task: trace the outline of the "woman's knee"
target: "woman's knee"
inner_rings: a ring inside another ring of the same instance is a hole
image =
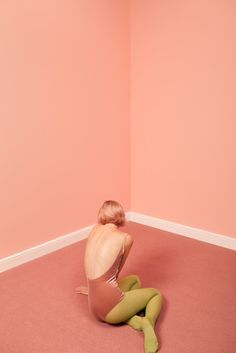
[[[132,282],[136,282],[141,283],[139,276],[134,274],[135,275],[129,275],[123,278],[125,280]]]
[[[127,276],[118,280],[118,285],[124,292],[136,289],[141,288],[141,282],[138,276],[136,275],[131,275]]]
[[[163,298],[162,294],[159,290],[155,289],[156,293],[156,298],[157,296],[159,305],[161,305],[162,307],[163,302]]]
[[[160,300],[161,301],[163,301],[163,297],[161,293],[158,289],[154,288],[149,288],[149,289],[153,294],[153,296],[157,296]]]
[[[132,275],[133,279],[133,288],[141,288],[141,281],[139,277],[140,276],[134,275]]]

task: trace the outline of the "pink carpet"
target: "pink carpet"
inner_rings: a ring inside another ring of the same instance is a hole
[[[157,325],[157,331],[160,343],[160,353],[236,353],[236,252],[129,222],[126,228],[134,237],[135,242],[122,275],[139,274],[142,280],[143,286],[155,287],[161,290],[164,296],[165,303]],[[116,327],[97,322],[88,314],[87,298],[74,294],[74,288],[85,281],[82,265],[85,241],[81,242],[4,273],[0,275],[0,353],[111,353],[143,353],[142,333],[136,332],[124,324]]]

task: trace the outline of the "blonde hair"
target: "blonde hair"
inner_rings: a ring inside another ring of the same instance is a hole
[[[116,201],[112,200],[108,200],[103,203],[103,204],[98,213],[98,223],[104,225],[108,223],[112,223],[119,227],[124,225],[125,223],[125,213],[122,206]]]

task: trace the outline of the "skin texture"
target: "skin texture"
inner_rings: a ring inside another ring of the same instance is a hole
[[[117,256],[124,243],[124,254],[122,262],[120,266],[120,270],[121,270],[125,262],[130,250],[133,243],[133,239],[130,235],[119,230],[117,226],[111,223],[108,223],[104,225],[99,225],[95,226],[88,239],[85,255],[84,263],[85,269],[86,274],[88,279],[94,279],[99,277],[103,274],[110,268]]]
[[[94,227],[88,238],[84,260],[85,271],[87,278],[92,279],[98,278],[110,268],[118,254],[123,243],[124,243],[124,254],[120,268],[120,272],[125,262],[133,243],[133,239],[130,235],[119,230],[119,229],[116,225],[111,223],[107,223],[106,225],[101,225],[99,224]],[[79,286],[74,290],[79,294],[88,295],[88,288],[85,286]]]

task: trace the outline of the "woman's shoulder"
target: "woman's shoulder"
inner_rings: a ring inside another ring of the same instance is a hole
[[[89,240],[96,239],[103,239],[103,241],[118,243],[132,244],[133,240],[132,236],[126,232],[116,227],[114,227],[110,224],[105,225],[97,224],[92,229],[89,236]],[[112,233],[114,236],[116,237],[112,237]]]
[[[133,238],[129,233],[122,231],[118,229],[117,232],[118,236],[120,240],[120,243],[124,244],[125,247],[130,247],[133,243]]]
[[[133,238],[132,237],[130,234],[119,229],[117,229],[117,230],[122,238],[125,239],[129,240]]]

